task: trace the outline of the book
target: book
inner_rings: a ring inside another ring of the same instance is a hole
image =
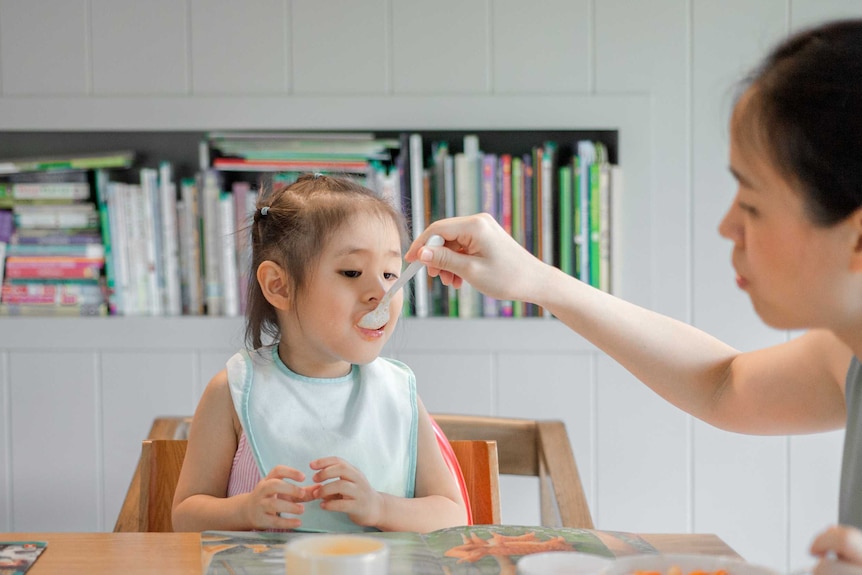
[[[45,549],[47,545],[47,541],[0,541],[0,573],[7,575],[24,575],[36,561]]]
[[[421,134],[410,134],[408,141],[409,149],[410,177],[411,211],[410,215],[411,229],[413,237],[417,237],[426,228],[425,207],[424,166],[423,157],[423,142]],[[413,289],[415,312],[416,317],[427,317],[429,313],[428,278],[426,269],[422,267],[413,279]]]
[[[177,216],[177,188],[173,176],[173,166],[168,162],[161,162],[158,171],[158,184],[159,206],[161,213],[160,223],[162,274],[161,293],[162,297],[161,308],[165,315],[180,315],[182,311],[180,280],[178,227]]]
[[[54,316],[58,317],[93,316],[104,316],[108,315],[108,311],[107,304],[79,304],[58,306],[54,305],[32,304],[12,304],[0,303],[0,316]]]
[[[77,170],[82,170],[104,168],[130,168],[135,158],[134,152],[128,151],[111,152],[22,158],[0,159],[0,174],[13,174],[21,172]]]
[[[203,315],[203,284],[201,260],[202,256],[201,231],[201,222],[199,198],[199,189],[194,179],[186,178],[181,181],[181,199],[178,203],[178,218],[180,250],[182,276],[181,280],[183,313],[190,315]]]
[[[446,528],[424,534],[413,532],[375,532],[362,535],[382,539],[389,544],[391,573],[411,573],[417,575],[502,575],[515,573],[517,561],[523,556],[547,551],[573,551],[610,558],[647,553],[657,553],[656,549],[636,534],[621,532],[581,529],[502,525],[477,525]],[[251,575],[285,574],[284,545],[295,538],[313,536],[299,532],[273,533],[217,531],[206,531],[201,534],[202,570],[203,575],[225,575],[239,573]]]

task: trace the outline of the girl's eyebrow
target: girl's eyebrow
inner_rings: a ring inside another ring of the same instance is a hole
[[[335,255],[339,257],[341,256],[359,254],[372,252],[373,250],[357,247],[347,247],[342,250],[337,251]],[[395,256],[400,258],[402,254],[399,250],[392,249],[385,253],[390,256]]]

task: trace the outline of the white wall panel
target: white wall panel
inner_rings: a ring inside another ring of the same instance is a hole
[[[195,394],[195,406],[210,380],[219,372],[226,368],[226,362],[236,353],[241,349],[239,346],[232,350],[216,351],[206,350],[197,354],[198,364],[198,373],[194,392]]]
[[[545,94],[589,92],[592,65],[590,35],[591,2],[587,0],[549,0],[539,3],[531,3],[518,0],[494,0],[492,11],[492,83],[494,93]]]
[[[194,395],[193,358],[189,352],[164,350],[160,352],[106,352],[101,355],[102,432],[103,442],[104,490],[104,530],[112,530],[139,458],[141,441],[146,438],[155,417],[170,415],[191,415],[198,400]]]
[[[294,93],[301,94],[382,94],[388,92],[390,22],[389,3],[385,0],[358,2],[351,0],[333,0],[323,3],[316,0],[292,0],[293,68]]]
[[[828,20],[844,18],[862,18],[862,4],[857,0],[790,0],[791,29],[796,30],[821,23]]]
[[[87,93],[89,80],[87,2],[83,0],[1,0],[0,5],[0,70],[2,74],[3,93],[9,95],[82,95]]]
[[[844,430],[828,433],[790,437],[789,465],[790,463],[788,504],[789,548],[789,563],[786,570],[790,571],[810,566],[812,559],[808,551],[811,542],[816,534],[837,521],[839,493],[839,480],[843,448]]]
[[[12,529],[16,531],[93,531],[98,529],[101,506],[100,488],[101,466],[95,446],[98,440],[101,421],[96,390],[96,352],[55,352],[44,350],[13,352],[9,354],[11,391],[11,401],[15,408],[11,414],[12,470],[14,493],[12,500]]]
[[[194,94],[219,94],[242,95],[277,94],[285,93],[289,87],[288,45],[290,28],[285,0],[259,0],[240,2],[225,0],[191,0],[191,89]]]
[[[493,397],[496,392],[494,383],[495,359],[492,354],[486,352],[468,353],[453,350],[444,353],[434,352],[424,352],[420,349],[410,349],[390,356],[410,366],[416,376],[418,393],[429,412],[487,415],[493,415]]]
[[[11,501],[12,495],[11,474],[12,470],[11,459],[11,417],[10,388],[8,379],[8,354],[4,352],[0,354],[0,531],[11,531]]]
[[[593,513],[598,528],[624,531],[685,532],[689,530],[689,483],[691,475],[691,464],[689,459],[688,416],[669,404],[639,382],[620,366],[603,355],[597,361],[597,448],[597,498]]]
[[[487,3],[483,1],[440,0],[433,2],[422,0],[397,0],[392,5],[392,85],[395,94],[481,94],[489,92],[489,29]]]
[[[151,0],[144,2],[133,0],[91,0],[92,59],[93,65],[93,93],[99,95],[173,95],[188,94],[190,90],[189,65],[189,49],[187,3],[170,0]]]
[[[741,0],[727,2],[695,1],[693,15],[693,71],[692,80],[693,114],[693,185],[694,201],[692,246],[694,291],[693,320],[697,326],[741,349],[750,349],[783,340],[784,335],[765,326],[754,313],[747,295],[737,289],[730,260],[732,244],[718,235],[717,228],[735,193],[735,184],[728,170],[728,122],[737,84],[764,55],[766,51],[786,33],[786,1],[774,0],[752,3]]]
[[[559,419],[565,424],[587,498],[592,510],[594,489],[593,479],[594,475],[594,386],[591,355],[568,353],[553,354],[537,353],[506,353],[499,356],[498,361],[496,414],[505,417],[537,419]],[[523,481],[518,479],[519,484],[528,483],[533,489],[526,490],[527,485],[523,485],[524,495],[509,497],[513,504],[506,520],[513,523],[529,525],[539,507],[538,498],[538,481]]]
[[[605,0],[595,3],[595,84],[597,93],[646,92],[652,95],[650,106],[655,129],[651,130],[649,148],[654,151],[650,185],[653,195],[648,207],[651,221],[656,223],[650,229],[653,245],[661,247],[649,251],[649,265],[654,272],[647,301],[651,309],[685,320],[690,319],[691,279],[691,187],[688,167],[691,142],[689,130],[690,108],[690,43],[689,31],[690,3],[686,0],[652,0],[648,2],[632,2],[625,0]],[[619,163],[626,165],[624,156]]]
[[[757,437],[726,433],[699,421],[695,423],[694,460],[694,485],[695,531],[717,533],[747,560],[761,564],[780,565],[787,552],[788,515],[787,510],[787,465],[788,437]]]

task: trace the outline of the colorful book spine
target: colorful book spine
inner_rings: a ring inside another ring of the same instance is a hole
[[[24,257],[14,256],[6,258],[6,277],[12,279],[43,278],[68,279],[98,279],[105,261],[101,258],[53,257]]]
[[[17,283],[8,282],[2,285],[2,291],[0,291],[0,302],[11,304],[67,305],[74,305],[85,304],[96,305],[104,303],[104,294],[101,287],[96,280],[90,283],[35,283],[31,282]]]
[[[500,223],[504,230],[511,236],[513,235],[513,212],[512,189],[512,158],[511,154],[502,154],[500,158],[499,166],[500,174]],[[511,317],[513,314],[513,302],[510,300],[501,300],[499,306],[499,315],[503,317]]]

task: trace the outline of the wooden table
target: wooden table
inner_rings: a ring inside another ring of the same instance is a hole
[[[84,533],[0,533],[0,540],[5,541],[35,540],[48,542],[48,546],[30,570],[27,575],[99,575],[104,574],[139,575],[150,575],[156,573],[163,575],[201,575],[200,535],[196,533],[118,533],[106,532]],[[738,556],[736,552],[715,535],[707,534],[638,534],[661,552],[692,553]]]

